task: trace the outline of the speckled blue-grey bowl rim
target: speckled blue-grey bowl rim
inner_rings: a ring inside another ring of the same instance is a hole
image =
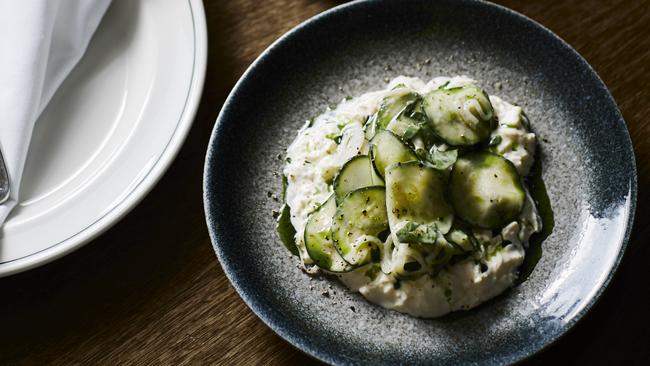
[[[325,23],[338,16],[354,9],[361,4],[374,3],[380,6],[383,0],[357,0],[334,8],[310,18],[281,37],[265,50],[251,65],[245,72],[237,83],[224,103],[215,125],[211,136],[205,161],[203,186],[206,221],[215,252],[227,277],[246,304],[259,318],[277,334],[299,349],[311,356],[322,361],[336,363],[345,362],[330,350],[313,347],[294,331],[290,323],[272,319],[264,312],[260,302],[263,300],[250,293],[243,291],[238,278],[234,273],[230,263],[225,258],[218,233],[215,228],[211,201],[213,175],[225,172],[210,172],[214,161],[221,157],[214,154],[214,146],[218,143],[220,126],[229,122],[229,106],[240,97],[243,82],[262,69],[267,58],[271,57],[277,49],[288,43],[292,42],[295,36],[317,23]],[[591,308],[608,286],[616,271],[624,254],[632,229],[636,209],[637,187],[637,175],[633,149],[629,133],[624,124],[620,128],[624,128],[627,139],[625,148],[632,157],[629,163],[633,172],[630,184],[630,203],[625,231],[620,250],[602,285],[593,295],[582,309],[559,330],[554,338],[528,349],[526,353],[512,360],[516,362],[522,361],[544,349],[567,333]],[[615,109],[621,122],[623,119],[614,100],[601,79],[583,57],[561,38],[542,25],[529,18],[506,7],[480,0],[457,0],[466,3],[471,3],[492,7],[507,17],[519,18],[531,23],[546,37],[568,51],[597,82],[607,95],[610,107]]]

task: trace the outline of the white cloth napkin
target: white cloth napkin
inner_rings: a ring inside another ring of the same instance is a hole
[[[111,0],[0,0],[0,144],[10,179],[11,193],[9,200],[0,206],[0,226],[4,223],[7,216],[17,203],[21,179],[35,122],[59,86],[83,55],[90,40]]]

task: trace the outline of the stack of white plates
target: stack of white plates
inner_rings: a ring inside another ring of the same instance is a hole
[[[173,1],[161,0],[115,0],[100,25],[84,57],[56,94],[36,125],[21,188],[21,201],[6,222],[0,235],[0,276],[16,273],[45,263],[75,250],[107,229],[132,209],[156,183],[173,160],[190,129],[201,95],[206,64],[207,37],[204,11],[200,0]]]

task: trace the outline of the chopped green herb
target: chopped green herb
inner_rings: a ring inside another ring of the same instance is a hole
[[[439,232],[435,224],[425,225],[410,221],[408,221],[401,229],[397,230],[396,235],[399,241],[403,243],[412,243],[435,244],[438,237]]]
[[[458,149],[452,149],[443,151],[438,147],[434,144],[426,156],[426,159],[430,164],[433,168],[440,170],[448,169],[450,167],[455,163],[458,157]]]

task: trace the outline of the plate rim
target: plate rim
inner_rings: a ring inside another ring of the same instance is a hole
[[[317,347],[312,346],[306,341],[292,333],[290,327],[277,323],[261,308],[259,302],[243,290],[230,263],[225,261],[223,252],[218,243],[218,235],[213,224],[215,218],[210,209],[212,205],[210,198],[212,175],[210,167],[217,158],[214,153],[214,146],[229,109],[234,102],[243,84],[275,49],[284,44],[292,41],[293,37],[314,23],[324,21],[329,18],[363,4],[375,3],[380,4],[385,0],[356,0],[330,8],[307,19],[283,34],[266,48],[250,65],[240,77],[225,100],[213,127],[207,149],[204,166],[203,183],[203,200],[206,222],[213,248],[225,275],[248,308],[270,329],[293,347],[318,360],[332,364],[344,364],[349,361],[342,357],[337,357]],[[457,0],[473,6],[480,5],[494,8],[508,16],[512,16],[531,24],[539,29],[543,34],[552,38],[594,76],[598,84],[615,110],[615,114],[622,123],[627,141],[626,147],[632,158],[630,162],[632,170],[629,191],[629,204],[625,231],[620,243],[620,249],[605,279],[580,311],[564,324],[554,338],[541,342],[537,348],[517,354],[511,359],[511,363],[518,363],[531,358],[566,336],[569,332],[592,308],[609,286],[618,269],[627,248],[635,219],[638,190],[638,177],[635,154],[628,127],[618,105],[600,76],[581,54],[562,38],[545,26],[525,15],[502,5],[483,0]]]
[[[202,95],[207,65],[207,52],[208,44],[207,27],[204,7],[201,0],[187,0],[193,25],[194,53],[190,83],[184,104],[173,133],[156,162],[142,180],[110,210],[91,224],[81,229],[67,238],[44,249],[22,257],[0,263],[0,277],[14,275],[41,266],[60,258],[80,248],[105,232],[116,224],[139,204],[156,185],[173,162],[181,148],[192,126]]]

